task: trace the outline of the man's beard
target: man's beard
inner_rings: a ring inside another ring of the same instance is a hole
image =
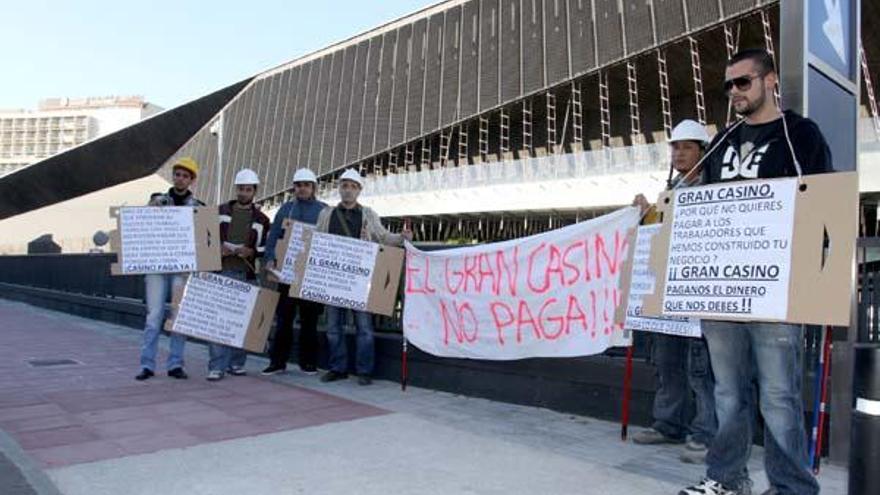
[[[748,104],[745,109],[736,111],[736,113],[741,116],[746,117],[750,116],[764,105],[766,98],[766,92],[767,91],[763,90],[760,96],[753,102],[749,102],[746,100]]]

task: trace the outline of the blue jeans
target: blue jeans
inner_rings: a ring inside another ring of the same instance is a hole
[[[703,321],[703,330],[708,343],[716,381],[715,396],[719,429],[707,455],[707,476],[731,489],[738,489],[749,482],[747,467],[753,438],[752,377],[756,378],[761,413],[765,422],[765,468],[770,484],[780,494],[810,495],[819,493],[818,483],[807,468],[806,436],[801,391],[803,348],[803,331],[801,325],[770,323],[744,323]]]
[[[329,349],[329,370],[341,373],[348,373],[348,352],[343,325],[349,311],[353,312],[356,331],[356,374],[364,376],[368,376],[372,374],[374,366],[374,336],[371,313],[356,311],[332,306],[326,306],[327,324],[327,337]]]
[[[239,368],[244,367],[247,356],[247,351],[243,349],[237,348],[215,343],[209,343],[209,355],[208,370],[224,372],[232,368]],[[220,275],[242,281],[247,281],[247,273],[242,271],[230,270],[222,270]]]
[[[159,336],[162,330],[167,314],[168,308],[166,304],[170,299],[172,291],[184,286],[187,274],[148,274],[144,276],[145,286],[145,295],[147,311],[144,328],[140,362],[141,367],[155,372]],[[165,366],[170,370],[184,367],[184,359],[183,354],[186,337],[180,334],[172,333],[170,337],[170,353]]]
[[[653,339],[653,360],[657,370],[658,384],[653,406],[654,423],[652,427],[666,436],[679,440],[683,440],[690,436],[693,441],[706,445],[711,442],[717,429],[714,394],[714,379],[710,363],[706,342],[702,339],[659,334],[654,334]]]

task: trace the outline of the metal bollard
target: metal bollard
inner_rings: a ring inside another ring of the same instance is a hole
[[[872,495],[880,493],[880,419],[880,344],[855,344],[854,349],[854,367],[853,392],[856,402],[852,418],[849,471],[848,495]]]

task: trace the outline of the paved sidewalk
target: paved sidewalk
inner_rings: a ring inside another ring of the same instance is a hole
[[[132,379],[137,370],[139,332],[0,299],[0,425],[66,495],[279,493],[284,494],[595,494],[620,493],[629,495],[671,493],[702,476],[704,468],[679,463],[677,447],[646,447],[620,442],[618,424],[548,411],[414,388],[401,392],[398,384],[380,381],[369,387],[360,387],[352,380],[323,385],[315,377],[294,373],[268,378],[255,375],[267,362],[249,357],[250,375],[211,383],[204,381],[206,349],[199,345],[187,345],[187,367],[192,379],[178,382],[162,375],[141,384]],[[825,465],[820,480],[825,494],[845,494],[846,471]],[[767,487],[757,447],[751,467],[757,493]],[[28,359],[71,359],[73,364],[33,368]]]

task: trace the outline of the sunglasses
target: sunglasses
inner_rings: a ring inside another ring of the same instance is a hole
[[[752,75],[747,75],[725,80],[723,84],[723,90],[725,94],[729,94],[735,85],[738,91],[744,92],[747,91],[751,88],[753,80],[762,78],[762,75],[750,76]]]

